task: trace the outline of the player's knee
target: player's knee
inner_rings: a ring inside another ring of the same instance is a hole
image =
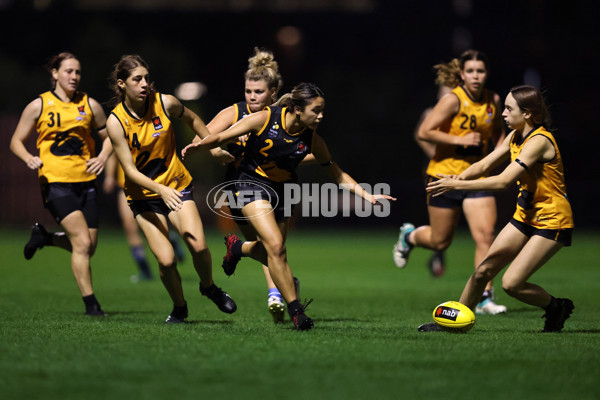
[[[266,248],[269,255],[273,257],[280,258],[281,258],[285,257],[286,253],[286,247],[284,242],[282,241],[276,241],[266,245]]]
[[[479,283],[486,283],[493,279],[494,278],[494,274],[492,270],[486,265],[484,264],[480,264],[482,265],[478,266],[473,275],[473,278]]]
[[[523,286],[524,286],[524,282],[512,278],[505,275],[502,279],[502,287],[505,292],[509,295],[513,297],[522,290]]]
[[[171,267],[176,266],[176,259],[175,255],[173,251],[163,251],[159,252],[154,252],[157,262],[161,268],[167,268]]]
[[[434,241],[432,244],[433,249],[431,250],[438,251],[445,251],[451,245],[452,241],[451,239],[447,239],[447,240],[438,241]]]
[[[92,244],[91,238],[86,234],[81,234],[83,235],[78,235],[71,237],[70,242],[71,240],[72,252],[80,254],[86,254],[90,255]]]

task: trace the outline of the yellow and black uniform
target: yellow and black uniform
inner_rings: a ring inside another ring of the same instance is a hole
[[[555,139],[552,134],[543,127],[538,127],[524,137],[515,133],[511,139],[510,145],[511,161],[517,160],[522,149],[533,136],[543,136],[551,142],[555,150],[555,157],[547,162],[539,162],[534,165],[525,166],[526,168],[519,178],[518,182],[519,188],[516,210],[513,216],[514,225],[518,227],[524,224],[529,226],[536,230],[546,231],[542,236],[570,244],[571,231],[574,226],[572,210],[567,196],[562,159]],[[561,236],[568,236],[568,240],[562,240]]]
[[[493,137],[494,123],[498,111],[494,101],[494,92],[484,89],[481,98],[478,102],[470,96],[463,87],[459,86],[451,91],[459,99],[459,110],[448,126],[439,127],[442,131],[447,131],[450,136],[463,136],[472,131],[481,133],[481,144],[477,146],[467,146],[437,143],[435,153],[428,166],[426,171],[429,181],[438,179],[436,174],[453,175],[459,175],[472,164],[480,160],[490,152],[490,144]],[[492,196],[491,192],[479,191],[475,192],[459,191],[455,191],[434,197],[428,196],[428,205],[443,207],[459,207],[464,198],[470,198]]]
[[[122,127],[136,167],[140,172],[152,180],[181,192],[188,192],[184,190],[191,184],[192,177],[178,157],[176,149],[174,132],[171,121],[165,110],[160,93],[154,93],[149,95],[147,102],[147,109],[145,114],[141,119],[135,118],[122,102],[110,112],[118,119]],[[124,191],[133,209],[133,201],[161,200],[160,195],[137,185],[125,177]]]
[[[239,194],[245,192],[253,195],[245,195],[244,199],[238,197],[242,206],[260,198],[271,200],[278,220],[283,217],[283,188],[285,183],[297,182],[296,167],[312,150],[312,143],[314,135],[314,130],[304,129],[293,135],[287,132],[285,124],[285,118],[286,108],[271,106],[264,109],[269,113],[269,117],[263,126],[257,133],[251,133],[247,141],[243,158],[238,169],[238,182],[235,187]],[[269,188],[269,193],[260,194],[265,186]],[[279,199],[279,206],[272,201]]]
[[[69,102],[64,102],[51,90],[40,95],[42,106],[35,128],[38,133],[37,146],[43,165],[39,169],[39,176],[44,204],[58,222],[74,211],[81,210],[86,218],[89,227],[94,228],[98,226],[95,183],[96,175],[87,172],[87,161],[95,156],[95,142],[91,134],[93,115],[87,94],[80,92],[76,92]]]

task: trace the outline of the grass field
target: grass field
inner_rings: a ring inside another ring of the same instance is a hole
[[[431,398],[458,399],[600,399],[600,324],[598,320],[600,269],[600,233],[576,232],[573,246],[558,253],[532,280],[557,296],[573,298],[576,308],[561,334],[540,334],[543,312],[507,297],[496,282],[498,302],[508,306],[509,313],[499,316],[478,316],[474,329],[467,334],[417,333],[417,325],[431,320],[432,309],[441,302],[458,298],[472,267],[473,246],[467,235],[459,234],[447,255],[448,270],[444,278],[432,279],[424,265],[430,253],[419,250],[412,253],[410,263],[403,271],[394,267],[390,253],[397,231],[293,231],[289,239],[288,252],[293,273],[300,278],[302,297],[315,298],[307,313],[315,320],[315,329],[308,332],[293,331],[291,323],[274,325],[266,309],[266,286],[257,263],[243,259],[235,275],[228,279],[219,267],[224,248],[221,234],[209,231],[209,244],[213,252],[215,281],[232,295],[239,307],[234,315],[223,314],[196,290],[198,282],[189,258],[180,267],[190,311],[189,324],[169,327],[162,324],[172,305],[159,280],[131,284],[128,277],[136,272],[121,231],[102,231],[98,250],[93,260],[95,293],[109,317],[96,320],[83,315],[83,305],[70,270],[68,253],[54,248],[43,248],[29,263],[22,258],[22,247],[29,234],[26,230],[1,230],[0,339],[0,399],[270,399],[408,399]]]

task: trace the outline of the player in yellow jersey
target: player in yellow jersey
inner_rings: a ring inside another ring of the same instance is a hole
[[[226,237],[227,252],[223,262],[224,271],[228,275],[232,275],[241,256],[250,257],[268,266],[271,277],[287,303],[288,312],[297,330],[307,330],[313,328],[313,321],[305,313],[306,304],[302,305],[297,297],[291,270],[288,263],[285,245],[289,228],[289,218],[285,217],[283,200],[273,204],[267,198],[283,198],[284,185],[295,181],[295,170],[300,161],[311,153],[334,181],[374,205],[380,200],[396,200],[390,196],[381,194],[373,195],[363,189],[333,161],[324,140],[315,132],[322,119],[325,101],[323,92],[314,84],[302,83],[294,87],[291,93],[282,97],[275,106],[253,113],[226,130],[189,145],[183,151],[184,156],[201,149],[207,150],[236,139],[250,131],[250,136],[240,165],[236,190],[249,196],[240,195],[239,200],[243,204],[242,213],[257,233],[258,241],[241,241],[233,233]]]
[[[27,105],[23,112],[10,144],[11,151],[28,165],[30,169],[38,171],[44,205],[65,231],[50,233],[40,224],[35,224],[32,230],[31,237],[24,249],[25,259],[31,259],[36,251],[45,246],[55,246],[71,252],[71,267],[86,307],[86,315],[105,316],[94,294],[91,275],[90,258],[95,252],[98,236],[98,216],[96,198],[96,176],[102,172],[106,160],[113,150],[105,130],[106,115],[99,103],[82,92],[77,91],[81,76],[80,61],[71,53],[63,52],[51,58],[48,66],[53,88]],[[24,143],[34,130],[38,133],[37,146],[39,156],[29,153]],[[101,152],[96,156],[92,129],[103,139]]]
[[[173,96],[156,92],[149,78],[149,67],[139,55],[124,55],[115,66],[111,77],[115,106],[107,122],[108,133],[126,178],[124,188],[130,207],[158,262],[160,277],[173,303],[173,309],[165,323],[183,323],[188,316],[188,307],[184,295],[174,250],[169,240],[169,221],[182,237],[191,253],[194,267],[200,279],[200,292],[209,298],[225,313],[236,312],[236,305],[229,295],[215,285],[212,275],[211,255],[206,243],[202,222],[193,198],[191,176],[177,155],[173,128],[171,122],[172,118],[180,118],[195,131],[208,135],[207,128],[199,117]]]
[[[457,176],[437,175],[440,179],[429,184],[427,189],[430,194],[437,196],[455,190],[503,190],[515,182],[520,186],[515,215],[498,235],[489,250],[468,281],[460,298],[460,302],[474,309],[488,282],[510,263],[502,278],[503,289],[511,296],[527,304],[541,307],[545,312],[545,323],[542,332],[560,332],[575,307],[570,299],[553,297],[541,287],[529,282],[530,277],[564,246],[570,246],[574,224],[572,212],[567,196],[561,155],[553,135],[549,132],[551,121],[545,101],[539,90],[530,86],[520,86],[512,89],[506,98],[502,115],[511,132],[503,142],[492,153]],[[498,175],[479,179],[507,160],[510,164]],[[435,324],[425,324],[420,327],[420,331],[441,330]]]
[[[114,152],[105,163],[105,174],[103,184],[103,189],[105,193],[112,193],[116,188],[117,208],[129,247],[132,256],[138,267],[138,273],[130,277],[130,281],[134,283],[151,280],[153,279],[153,275],[147,259],[143,240],[139,232],[139,228],[131,210],[128,205],[126,197],[123,191],[125,180],[124,173]],[[169,236],[179,262],[184,261],[184,254],[180,244],[178,234],[170,229]]]
[[[419,139],[434,143],[437,147],[426,171],[430,182],[437,179],[436,174],[458,175],[475,162],[482,159],[496,143],[502,139],[504,135],[499,110],[500,99],[498,95],[485,88],[489,65],[487,58],[483,53],[475,50],[468,50],[458,58],[448,63],[436,65],[438,81],[455,88],[452,92],[442,97],[420,126],[418,133]],[[422,247],[438,251],[447,249],[451,243],[458,224],[461,209],[466,219],[476,246],[475,251],[475,266],[480,263],[494,239],[494,230],[497,216],[495,199],[492,193],[484,191],[476,192],[454,192],[433,198],[428,195],[427,202],[430,225],[416,227],[410,223],[402,224],[399,237],[393,251],[394,262],[400,269],[406,265],[410,251],[415,247]],[[493,285],[490,281],[476,311],[477,313],[498,314],[506,311],[506,306],[495,304],[493,297]]]
[[[424,120],[431,112],[433,108],[429,107],[422,112],[414,132],[414,139],[421,149],[427,158],[427,164],[435,154],[436,144],[420,139],[418,135],[419,128]],[[441,277],[445,272],[445,259],[444,250],[434,250],[428,261],[428,267],[433,277]],[[449,93],[453,88],[446,83],[436,78],[436,83],[438,86],[437,100],[439,101],[442,97]]]
[[[227,129],[243,118],[251,114],[262,110],[276,101],[278,91],[283,84],[278,65],[270,51],[255,48],[255,54],[248,59],[248,69],[245,74],[245,87],[244,92],[245,102],[236,103],[220,111],[206,126],[211,133],[218,133]],[[242,159],[246,142],[248,135],[246,134],[234,141],[227,144],[227,151],[217,148],[210,150],[215,160],[227,164],[226,181],[234,180],[237,176],[237,167]],[[280,293],[270,275],[267,266],[263,265],[263,270],[268,288],[268,309],[275,323],[283,322],[285,313],[285,307]],[[237,208],[230,209],[241,232],[247,240],[257,240],[256,233],[252,227],[243,217]],[[299,287],[299,281],[295,277],[297,292]],[[196,136],[194,142],[200,141],[202,137]]]

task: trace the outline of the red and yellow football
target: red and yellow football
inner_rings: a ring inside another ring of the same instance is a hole
[[[433,321],[444,328],[465,332],[471,329],[475,323],[475,316],[471,309],[464,305],[456,301],[447,301],[434,308],[433,315]]]

